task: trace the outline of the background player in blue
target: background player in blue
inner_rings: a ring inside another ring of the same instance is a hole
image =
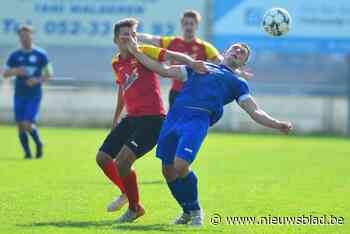
[[[250,50],[248,46],[242,43],[233,44],[224,54],[224,59],[222,64],[218,65],[207,63],[208,70],[208,74],[199,74],[195,72],[190,68],[186,66],[169,66],[163,65],[151,59],[144,55],[138,50],[136,41],[130,38],[129,41],[129,49],[139,61],[151,70],[155,71],[161,75],[167,77],[173,77],[185,81],[183,89],[177,98],[173,107],[168,114],[160,134],[156,153],[158,158],[162,159],[162,168],[163,174],[174,197],[183,209],[182,215],[173,222],[176,224],[186,224],[190,222],[191,225],[198,226],[203,225],[203,213],[200,207],[198,199],[198,180],[196,175],[190,168],[201,145],[207,134],[208,128],[221,118],[223,111],[223,106],[234,101],[238,103],[240,107],[248,113],[251,118],[261,125],[279,130],[283,133],[287,133],[291,130],[292,126],[291,122],[280,121],[271,117],[259,107],[249,92],[247,81],[237,76],[233,71],[243,66],[249,58],[250,54]]]
[[[31,158],[32,154],[29,145],[28,138],[28,134],[30,134],[36,145],[36,157],[39,158],[43,156],[43,144],[40,138],[38,130],[35,124],[39,111],[42,94],[42,84],[48,80],[53,76],[52,66],[49,62],[46,52],[42,49],[34,46],[32,37],[33,33],[31,26],[23,25],[18,29],[18,34],[20,41],[21,47],[9,55],[4,71],[3,76],[7,78],[15,76],[15,84],[14,107],[15,119],[17,123],[20,141],[25,153],[25,158]]]

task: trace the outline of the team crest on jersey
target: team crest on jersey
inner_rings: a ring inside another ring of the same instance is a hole
[[[128,74],[125,75],[125,80],[123,84],[122,85],[122,89],[125,91],[132,86],[132,85],[139,77],[139,75],[136,68],[134,69],[133,69],[131,74],[130,75]]]
[[[192,48],[192,52],[193,51],[195,52],[199,50],[199,47],[196,45],[195,44]]]
[[[34,63],[38,62],[37,61],[37,57],[34,55],[30,55],[29,58],[29,62]]]

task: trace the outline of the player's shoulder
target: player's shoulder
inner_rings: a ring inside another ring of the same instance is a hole
[[[47,52],[44,48],[36,46],[34,47],[33,48],[33,53],[34,53],[47,57],[48,53]]]
[[[114,65],[118,64],[120,60],[119,57],[119,53],[117,53],[113,55],[111,60],[111,64]]]
[[[205,47],[211,47],[209,48],[214,47],[213,44],[212,44],[209,42],[202,39],[198,37],[196,39],[196,43],[201,44]]]
[[[145,52],[144,51],[148,50],[157,49],[158,47],[151,45],[147,44],[143,44],[138,47],[141,51]]]
[[[19,49],[16,49],[9,53],[8,57],[11,58],[15,58],[21,55],[22,55],[23,51],[22,53],[22,49],[18,48]]]
[[[173,35],[169,35],[165,36],[162,36],[161,39],[164,40],[172,41],[176,39],[178,40],[182,38],[181,37]]]

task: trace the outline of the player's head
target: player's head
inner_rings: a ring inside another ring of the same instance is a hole
[[[125,18],[115,23],[113,28],[114,34],[114,41],[118,46],[120,51],[128,51],[126,45],[126,40],[120,37],[122,36],[126,36],[131,35],[136,41],[136,32],[139,22],[137,19],[133,18]]]
[[[25,49],[31,49],[32,47],[33,40],[32,36],[33,32],[33,28],[29,25],[22,25],[18,28],[17,32],[20,40],[21,46]]]
[[[184,12],[181,18],[181,24],[184,38],[187,39],[192,39],[194,38],[200,22],[201,21],[201,17],[200,13],[194,10],[188,10]]]
[[[237,68],[242,67],[246,64],[249,59],[251,52],[251,50],[247,44],[243,43],[236,43],[232,45],[224,52],[223,56],[224,58],[224,63],[229,66],[233,68]]]

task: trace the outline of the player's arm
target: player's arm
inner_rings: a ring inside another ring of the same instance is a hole
[[[199,73],[204,74],[208,72],[208,70],[204,63],[200,61],[196,60],[195,60],[188,55],[187,55],[183,53],[167,50],[166,51],[164,56],[164,60],[168,61],[172,61],[174,60],[182,64],[185,64],[191,67],[195,72]]]
[[[42,75],[39,77],[34,77],[27,80],[26,83],[28,86],[32,87],[39,84],[45,83],[51,79],[52,79],[53,75],[53,67],[51,63],[47,63],[45,67],[44,67],[42,71]]]
[[[150,70],[151,70],[157,73],[162,76],[179,80],[184,81],[187,79],[187,73],[185,69],[184,65],[174,65],[170,66],[163,64],[160,63],[150,58],[139,50],[140,49],[136,49],[131,52],[138,61]]]
[[[139,42],[143,44],[148,44],[153,45],[157,47],[160,47],[161,41],[161,37],[152,35],[150,34],[141,33],[137,33],[137,38],[138,42]]]
[[[254,121],[266,127],[267,127],[280,130],[283,133],[288,134],[288,133],[292,128],[292,124],[289,122],[281,121],[273,118],[260,108],[253,98],[249,94],[247,97],[238,102],[241,108],[245,110]]]
[[[113,127],[116,127],[117,126],[122,112],[124,107],[124,101],[122,93],[122,90],[120,86],[118,89],[118,95],[117,104],[114,116],[113,123]]]
[[[8,78],[16,76],[25,76],[27,73],[24,67],[20,67],[12,68],[5,67],[4,71],[3,72],[3,76],[4,78]]]
[[[14,56],[12,55],[11,54],[8,58],[3,70],[2,74],[4,78],[8,78],[16,76],[22,77],[27,75],[27,71],[26,71],[25,67],[19,66],[21,67],[16,67],[15,60]]]

